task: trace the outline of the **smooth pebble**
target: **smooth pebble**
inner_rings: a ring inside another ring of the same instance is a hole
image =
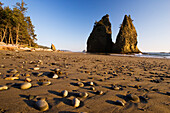
[[[22,83],[20,87],[22,89],[28,89],[33,85],[31,83],[25,82],[26,83]]]
[[[130,94],[126,96],[131,100],[135,102],[140,102],[140,98],[136,95],[132,94]]]
[[[47,111],[49,109],[49,105],[48,104],[43,97],[42,99],[41,99],[36,102],[36,108],[37,106],[38,110],[43,111]]]
[[[5,80],[16,80],[20,78],[17,77],[6,77]]]
[[[117,99],[116,104],[123,106],[126,104],[122,101],[120,100],[119,99],[118,101]]]
[[[33,70],[39,70],[41,68],[37,67],[34,67]]]
[[[32,80],[29,78],[25,78],[26,83],[27,82],[31,82]]]
[[[75,97],[72,101],[72,105],[75,107],[79,107],[80,105],[80,100],[76,98]]]
[[[79,93],[79,96],[83,98],[84,98],[88,97],[88,93],[86,92],[83,92]]]
[[[8,86],[4,86],[0,85],[0,91],[3,90],[7,90],[8,88]]]
[[[84,83],[80,82],[79,82],[76,84],[80,87],[84,87]]]
[[[63,97],[67,97],[68,95],[68,91],[67,90],[63,90],[61,93],[61,94]]]
[[[52,78],[57,79],[59,76],[56,74],[54,74]]]

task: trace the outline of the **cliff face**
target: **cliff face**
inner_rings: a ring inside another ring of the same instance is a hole
[[[137,33],[135,28],[132,22],[132,20],[130,16],[125,15],[123,22],[121,25],[119,32],[117,36],[116,42],[113,48],[113,52],[120,53],[139,53],[140,51],[137,46]]]
[[[111,24],[109,20],[109,16],[107,13],[106,15],[102,17],[102,18],[99,22],[95,22],[94,28],[93,29],[87,41],[87,52],[96,53],[111,53],[112,51],[112,47],[113,45],[111,35],[112,33],[111,28]]]
[[[135,28],[132,22],[132,20],[130,16],[125,15],[123,22],[121,25],[119,32],[116,39],[116,43],[113,43],[112,40],[111,35],[112,33],[111,28],[111,24],[109,20],[109,16],[108,14],[104,16],[103,16],[101,20],[99,22],[95,22],[94,28],[93,29],[87,41],[87,52],[96,53],[140,53],[140,51],[137,46],[137,33]]]

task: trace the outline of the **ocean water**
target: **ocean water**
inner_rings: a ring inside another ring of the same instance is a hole
[[[170,59],[170,52],[143,52],[145,53],[133,54],[110,54],[113,56],[127,56],[136,57],[140,57],[153,58],[159,58]]]

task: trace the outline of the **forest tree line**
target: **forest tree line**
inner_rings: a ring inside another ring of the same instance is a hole
[[[21,3],[17,2],[13,9],[9,8],[9,6],[2,6],[4,5],[1,1],[0,4],[0,42],[3,42],[7,44],[18,44],[23,45],[28,44],[26,45],[34,47],[38,44],[35,43],[36,37],[35,31],[34,28],[35,28],[29,16],[25,16],[27,9],[25,2],[22,0],[22,2]]]

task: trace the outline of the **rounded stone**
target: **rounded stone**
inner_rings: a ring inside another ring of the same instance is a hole
[[[96,89],[93,87],[89,87],[91,88],[89,89],[94,91]]]
[[[118,86],[114,85],[112,87],[113,90],[119,90],[120,88]]]
[[[5,80],[13,80],[20,79],[18,77],[6,77]]]
[[[27,82],[31,82],[32,80],[29,78],[25,78],[26,83]]]
[[[84,87],[84,84],[82,82],[78,82],[77,85],[80,87]]]
[[[49,105],[48,104],[45,100],[46,99],[41,99],[37,101],[36,104],[37,109],[41,111],[47,111],[49,109]]]
[[[19,77],[21,75],[19,74],[15,74],[14,77]]]
[[[84,98],[88,97],[88,93],[86,92],[83,92],[79,93],[79,96],[83,98]]]
[[[140,98],[136,95],[132,94],[130,94],[126,96],[131,100],[135,102],[140,102]]]
[[[62,71],[58,68],[55,68],[54,70],[56,73]]]
[[[100,90],[96,91],[96,94],[101,95],[103,94],[103,91],[98,91]]]
[[[67,97],[68,95],[68,91],[67,90],[63,90],[61,93],[61,94],[63,97]]]
[[[72,105],[75,107],[79,107],[80,105],[80,100],[76,98],[75,97],[72,101]]]
[[[116,103],[118,105],[124,106],[125,104],[123,101],[119,100],[117,100]]]
[[[25,73],[25,76],[28,77],[31,75],[29,73]]]
[[[20,87],[22,89],[28,89],[33,85],[31,83],[25,82],[26,83],[22,83]]]
[[[46,85],[46,86],[51,84],[51,81],[45,81],[41,83],[43,84],[41,85]]]
[[[0,91],[3,90],[7,90],[8,88],[8,86],[1,86],[0,84]]]
[[[52,78],[57,79],[59,76],[56,74],[54,74]]]
[[[15,69],[13,69],[9,72],[13,73],[17,73],[18,71]]]
[[[95,84],[92,82],[87,83],[91,86],[93,86]]]
[[[34,67],[33,70],[39,70],[41,68],[37,67]]]

